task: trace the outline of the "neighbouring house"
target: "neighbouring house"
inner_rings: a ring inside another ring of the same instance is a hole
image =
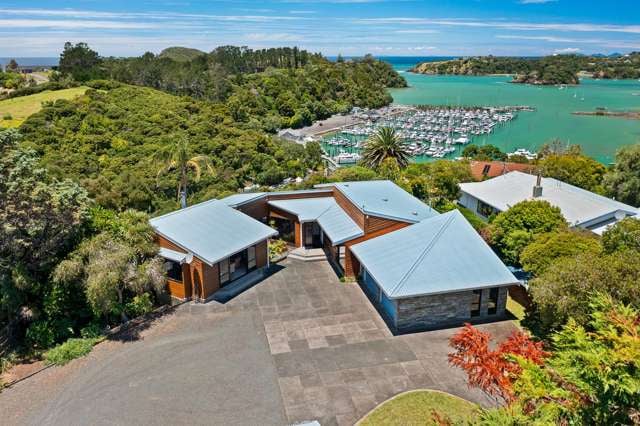
[[[559,208],[570,226],[586,229],[600,235],[612,224],[629,216],[635,216],[639,213],[638,209],[628,205],[563,182],[553,178],[546,178],[514,171],[497,177],[480,182],[461,183],[460,187],[462,194],[457,203],[472,211],[481,218],[488,219],[491,215],[506,211],[512,206],[522,201],[535,199],[544,200]]]
[[[474,319],[498,318],[505,313],[506,287],[519,283],[467,222],[459,212],[440,214],[390,181],[345,182],[320,185],[311,190],[241,193],[195,205],[151,220],[151,224],[156,231],[161,255],[166,259],[171,296],[181,299],[206,299],[255,277],[268,266],[267,240],[276,236],[287,241],[294,251],[319,253],[331,263],[339,274],[360,279],[361,285],[391,327],[397,331],[457,324]],[[372,291],[374,284],[381,292]]]
[[[472,175],[475,180],[480,181],[506,174],[513,171],[519,171],[524,173],[535,174],[537,169],[535,165],[511,162],[495,161],[470,161],[470,167]]]

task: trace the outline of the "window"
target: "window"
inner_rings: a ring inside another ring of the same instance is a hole
[[[179,282],[183,281],[182,273],[182,269],[181,265],[177,262],[171,261],[166,261],[164,265],[165,270],[167,274],[168,279]]]
[[[480,315],[481,299],[482,290],[474,290],[473,293],[470,307],[471,311],[471,317],[476,317]]]
[[[499,289],[497,288],[491,288],[489,292],[488,309],[488,315],[495,315],[497,312],[498,299],[498,295]]]
[[[249,270],[255,268],[256,266],[256,250],[255,246],[252,246],[247,249],[247,266]]]
[[[494,208],[491,206],[485,203],[480,200],[478,200],[477,207],[477,213],[478,213],[484,217],[488,218],[489,217],[496,212]]]
[[[227,258],[219,262],[220,276],[220,283],[221,285],[229,281],[230,276],[229,265],[229,259]]]
[[[487,165],[484,165],[482,173],[483,176],[487,176],[490,170],[491,166],[490,164],[485,164]]]

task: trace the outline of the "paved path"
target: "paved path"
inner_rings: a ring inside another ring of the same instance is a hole
[[[226,304],[184,305],[143,334],[143,340],[125,344],[110,342],[101,345],[87,358],[75,361],[64,367],[50,369],[0,394],[0,411],[8,424],[169,424],[282,425],[317,419],[324,425],[335,424],[350,425],[375,406],[397,393],[416,388],[440,389],[484,405],[492,403],[485,395],[466,386],[462,372],[448,366],[446,356],[449,350],[447,343],[454,329],[393,337],[357,284],[340,283],[326,262],[306,263],[286,260],[283,269]],[[510,321],[481,326],[500,338],[511,332],[514,327]]]

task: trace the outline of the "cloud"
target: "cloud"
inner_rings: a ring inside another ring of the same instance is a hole
[[[513,21],[513,22],[497,20],[480,21],[473,19],[440,19],[405,17],[392,17],[388,18],[363,18],[351,20],[355,23],[374,25],[386,24],[389,25],[430,25],[462,27],[481,28],[487,28],[528,31],[551,31],[574,32],[614,32],[640,34],[640,25],[625,25],[603,24],[577,23],[534,23]]]
[[[125,29],[129,30],[152,29],[158,29],[163,27],[158,24],[135,22],[107,21],[91,20],[55,20],[33,19],[0,19],[0,28],[17,28],[30,29],[37,28],[60,29]]]
[[[581,52],[581,49],[573,47],[567,47],[569,48],[557,49],[553,52],[556,54],[569,54]]]
[[[440,31],[432,29],[416,29],[412,30],[399,30],[393,31],[397,34],[435,34],[440,33]]]
[[[300,35],[293,34],[287,33],[251,33],[245,35],[245,39],[251,41],[263,42],[267,41],[286,42],[299,42],[304,41],[304,37]]]

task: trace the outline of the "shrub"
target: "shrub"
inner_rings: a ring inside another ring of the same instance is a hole
[[[29,345],[37,349],[46,349],[51,347],[56,343],[65,339],[73,335],[73,331],[70,320],[63,318],[62,319],[46,320],[38,320],[32,323],[28,328],[26,334],[26,338]]]
[[[98,338],[102,336],[103,334],[102,328],[100,324],[95,322],[92,322],[81,330],[80,334],[82,338]]]
[[[600,254],[602,250],[601,244],[595,235],[587,231],[563,230],[563,231],[540,234],[523,250],[520,256],[520,261],[525,271],[529,272],[536,276],[542,274],[553,262],[562,257],[574,256],[583,253],[587,253]]]
[[[274,240],[270,241],[268,246],[269,252],[269,257],[270,259],[274,259],[282,255],[287,249],[287,245],[285,241],[281,240]]]
[[[130,302],[126,304],[126,308],[125,309],[128,314],[134,317],[140,316],[148,313],[152,311],[153,307],[153,302],[149,293],[143,293],[142,295],[138,295],[134,297]]]
[[[640,252],[640,220],[632,217],[628,217],[616,223],[616,224],[605,231],[602,236],[602,242],[605,252],[612,253],[616,251],[629,250],[634,250]]]
[[[9,113],[5,113],[2,118],[4,119],[2,120],[12,120],[13,118],[11,114]]]
[[[74,359],[87,355],[92,350],[93,346],[101,340],[100,338],[72,338],[48,351],[44,355],[45,360],[48,364],[63,365]]]

